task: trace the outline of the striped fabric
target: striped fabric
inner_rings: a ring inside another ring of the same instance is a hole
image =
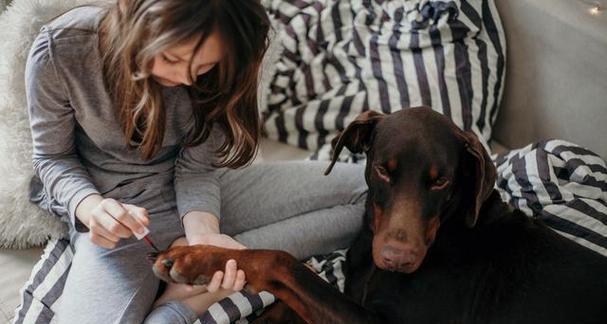
[[[497,166],[499,176],[496,185],[502,195],[502,199],[530,216],[539,218],[558,233],[607,257],[607,170],[605,161],[593,152],[574,144],[559,140],[544,141],[494,157],[494,161]]]
[[[265,4],[274,20],[283,53],[273,65],[272,81],[267,85],[267,104],[263,113],[267,135],[271,138],[317,152],[315,159],[328,159],[330,139],[363,111],[371,109],[387,113],[407,107],[426,105],[448,116],[461,128],[474,131],[485,143],[489,140],[502,94],[505,71],[505,38],[499,17],[492,0],[455,0],[449,1],[427,0],[393,1],[375,0],[266,0]]]

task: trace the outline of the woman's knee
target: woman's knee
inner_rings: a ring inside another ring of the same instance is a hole
[[[336,190],[340,190],[350,195],[349,204],[364,204],[367,196],[368,188],[365,179],[365,166],[361,164],[337,163],[332,172],[335,173],[334,177],[338,179],[333,183],[337,186]]]

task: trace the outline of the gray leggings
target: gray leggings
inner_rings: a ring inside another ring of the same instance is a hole
[[[227,172],[220,179],[222,200],[220,226],[222,233],[230,235],[248,247],[286,250],[301,259],[314,255],[328,253],[336,249],[349,246],[362,224],[367,189],[364,180],[362,165],[338,164],[328,177],[322,175],[328,163],[324,162],[298,161],[255,164],[242,170]],[[61,323],[192,323],[198,318],[191,309],[180,302],[172,301],[150,311],[159,286],[159,280],[154,276],[145,254],[151,250],[141,241],[130,239],[120,241],[115,249],[109,250],[93,245],[86,234],[71,231],[71,238],[75,253],[60,303],[56,307],[56,318]],[[185,234],[173,207],[168,211],[151,214],[151,237],[161,249],[167,248],[172,241]]]

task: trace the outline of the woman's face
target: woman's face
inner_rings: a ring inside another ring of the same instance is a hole
[[[223,54],[223,47],[219,36],[216,32],[209,35],[198,51],[194,54],[194,49],[198,40],[197,38],[172,47],[156,55],[153,60],[153,64],[151,72],[153,78],[159,83],[164,86],[171,87],[182,85],[190,86],[194,80],[191,80],[187,75],[198,76],[205,74],[218,64]],[[190,60],[192,60],[191,71],[188,71]]]

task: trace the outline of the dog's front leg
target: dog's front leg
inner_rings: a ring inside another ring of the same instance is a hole
[[[238,267],[245,272],[249,289],[256,291],[266,290],[272,293],[290,307],[303,319],[309,323],[367,323],[380,322],[372,314],[328,284],[288,253],[279,251],[267,250],[234,250],[204,245],[174,247],[159,254],[154,264],[154,272],[159,278],[172,282],[195,284],[199,285],[208,283],[213,274],[224,269],[227,261],[231,259],[236,260]]]

